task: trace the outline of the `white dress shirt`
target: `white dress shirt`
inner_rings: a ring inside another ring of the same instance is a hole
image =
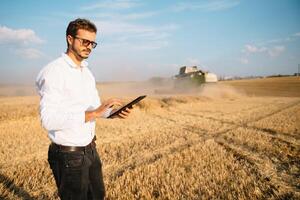
[[[75,64],[68,55],[63,53],[61,57],[53,61],[43,68],[38,75],[36,81],[37,90],[40,96],[40,114],[42,126],[48,131],[48,135],[51,141],[57,144],[68,146],[85,146],[91,142],[95,134],[95,120],[91,121],[85,122],[85,111],[94,110],[101,105],[100,99],[96,87],[95,79],[90,70],[87,68],[88,64],[86,61],[82,61],[80,68]],[[111,110],[107,110],[103,117],[107,117]]]

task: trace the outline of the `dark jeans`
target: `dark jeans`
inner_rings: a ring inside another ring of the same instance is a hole
[[[95,146],[89,148],[84,151],[69,152],[65,152],[58,150],[56,146],[50,144],[48,154],[48,161],[52,170],[56,183],[58,190],[59,197],[63,200],[100,200],[104,199],[105,195],[105,189],[103,180],[102,169],[102,164]]]

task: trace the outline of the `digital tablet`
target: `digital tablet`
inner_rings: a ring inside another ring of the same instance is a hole
[[[132,106],[140,101],[146,97],[146,95],[142,95],[144,96],[140,96],[135,99],[127,104],[123,106],[108,116],[108,118],[111,118],[117,115],[127,108],[132,108]]]

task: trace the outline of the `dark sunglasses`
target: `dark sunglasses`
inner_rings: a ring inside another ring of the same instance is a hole
[[[96,42],[81,38],[80,38],[76,36],[73,38],[80,40],[81,44],[82,45],[86,47],[88,47],[91,43],[92,47],[92,48],[96,48],[97,44]]]

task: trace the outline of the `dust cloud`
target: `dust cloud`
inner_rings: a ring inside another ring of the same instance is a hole
[[[32,96],[37,95],[36,89],[34,85],[12,85],[7,85],[4,84],[0,85],[0,97],[17,96]]]
[[[213,98],[239,98],[244,97],[247,95],[242,91],[237,89],[231,86],[219,84],[215,83],[217,84],[204,84],[204,85],[200,87],[198,94],[198,95]]]
[[[106,82],[97,84],[97,88],[101,99],[112,98],[134,98],[141,95],[146,95],[150,97],[161,97],[161,98],[173,96],[182,96],[186,95],[191,96],[200,96],[209,98],[213,99],[220,98],[235,98],[244,97],[245,95],[242,91],[237,89],[232,86],[220,83],[214,83],[198,85],[196,86],[190,83],[182,83],[178,86],[173,79],[151,79],[147,81],[133,82]],[[2,85],[0,88],[0,96],[33,96],[37,95],[35,87],[32,85]]]
[[[156,97],[161,96],[161,97],[172,96],[180,96],[184,95],[195,96],[201,96],[209,98],[238,98],[246,96],[242,91],[235,88],[231,86],[220,83],[208,83],[200,85],[195,85],[191,83],[180,83],[180,85],[176,84],[173,79],[162,79],[160,80],[150,80],[142,82],[123,82],[103,83],[97,84],[100,96],[111,97],[116,97],[120,98],[125,97],[132,97],[136,96],[145,95]]]

